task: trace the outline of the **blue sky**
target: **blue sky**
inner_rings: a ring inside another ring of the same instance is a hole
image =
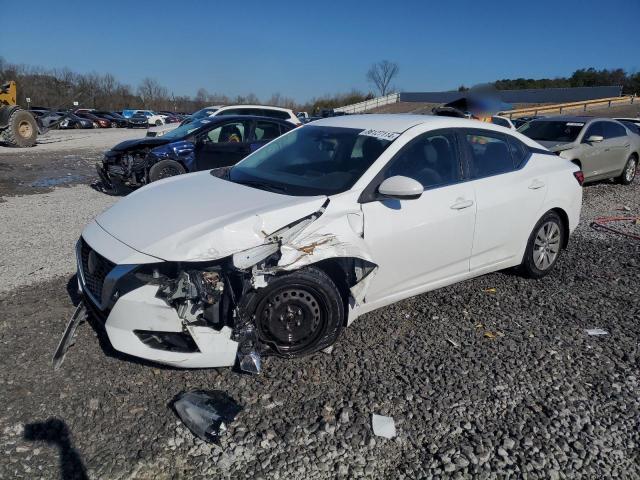
[[[145,76],[153,77],[176,94],[194,94],[199,87],[232,96],[252,92],[266,100],[274,91],[303,102],[311,97],[355,88],[369,90],[365,75],[370,63],[386,58],[401,65],[396,86],[405,91],[445,90],[502,78],[565,76],[582,67],[640,69],[640,0],[610,0],[448,1],[304,1],[265,1],[125,0],[3,1],[0,35],[0,55],[10,62],[52,67],[66,67],[79,72],[113,73],[119,80],[135,86]]]

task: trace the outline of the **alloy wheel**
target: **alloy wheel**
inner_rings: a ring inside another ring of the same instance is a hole
[[[553,264],[558,256],[560,249],[561,233],[560,228],[557,223],[550,221],[543,224],[537,232],[533,248],[533,260],[536,268],[543,271],[549,269]]]
[[[637,161],[633,159],[633,160],[629,161],[625,170],[625,180],[629,183],[634,179],[636,172],[637,165]]]

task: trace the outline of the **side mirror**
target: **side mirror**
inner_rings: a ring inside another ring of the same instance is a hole
[[[404,176],[394,176],[384,180],[378,187],[378,192],[386,197],[398,199],[417,199],[422,195],[424,188],[422,184],[414,179]]]
[[[587,142],[590,143],[598,143],[603,141],[604,139],[604,137],[600,135],[591,135],[591,136],[587,138]]]

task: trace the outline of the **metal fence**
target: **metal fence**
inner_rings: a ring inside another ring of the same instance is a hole
[[[382,106],[399,102],[400,94],[398,93],[393,93],[382,97],[378,97],[370,100],[333,109],[336,112],[342,112],[350,114],[363,112]]]

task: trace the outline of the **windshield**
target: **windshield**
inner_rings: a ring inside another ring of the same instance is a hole
[[[550,121],[544,121],[536,120],[527,123],[518,129],[519,132],[534,140],[542,141],[571,142],[575,141],[585,124],[584,122]]]
[[[206,108],[198,111],[191,115],[191,119],[192,121],[210,116],[218,110],[217,108]]]
[[[205,117],[204,119],[194,121],[190,123],[182,125],[164,134],[164,138],[169,139],[176,140],[184,137],[188,135],[194,131],[212,122]]]
[[[375,132],[359,129],[311,126],[300,127],[271,142],[232,168],[228,174],[231,181],[285,194],[303,196],[336,194],[348,190],[384,151],[398,134],[390,134],[388,138],[380,138],[385,132]]]

